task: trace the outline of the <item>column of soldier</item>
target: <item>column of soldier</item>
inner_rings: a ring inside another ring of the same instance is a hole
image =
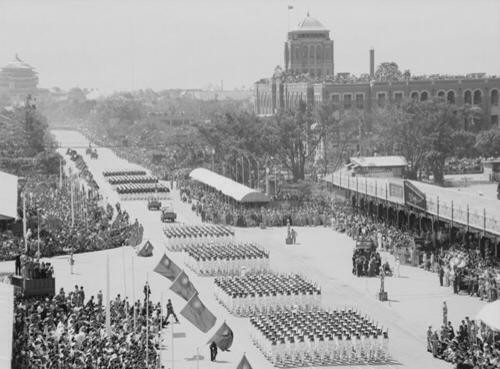
[[[215,276],[215,297],[228,311],[237,316],[251,316],[252,332],[252,341],[276,367],[291,367],[317,365],[364,364],[388,361],[388,334],[367,318],[352,309],[325,311],[321,306],[321,289],[316,284],[297,274],[280,274],[272,273],[269,267],[269,253],[251,244],[234,242],[234,233],[227,226],[204,224],[195,226],[174,225],[165,227],[164,232],[167,239],[167,248],[172,251],[183,251],[186,255],[185,261],[189,267],[200,275]]]
[[[251,243],[234,242],[234,232],[227,226],[208,224],[200,225],[170,225],[164,227],[164,233],[167,239],[167,249],[171,251],[184,252],[184,263],[192,270],[199,275],[209,276],[228,275],[238,275],[243,270],[250,272],[266,272],[269,268],[269,253],[265,250]]]
[[[133,200],[142,199],[150,197],[156,197],[161,198],[165,196],[169,191],[168,187],[160,183],[157,177],[152,176],[141,170],[130,170],[124,169],[120,170],[104,171],[103,174],[106,179],[115,189],[123,200]]]

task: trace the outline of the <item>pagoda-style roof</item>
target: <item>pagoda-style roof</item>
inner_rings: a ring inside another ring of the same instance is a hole
[[[32,66],[25,62],[20,59],[16,53],[14,60],[5,65],[2,69],[4,70],[7,69],[14,69],[29,70],[33,70],[34,68]]]

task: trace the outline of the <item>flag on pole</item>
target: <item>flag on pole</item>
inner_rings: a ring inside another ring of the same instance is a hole
[[[247,359],[245,354],[244,354],[240,362],[237,367],[237,369],[252,369],[252,367]]]
[[[288,10],[291,10],[295,8],[291,5],[288,5]]]
[[[199,298],[196,293],[188,302],[185,306],[180,313],[183,316],[194,325],[204,333],[206,333],[214,326],[216,322],[216,318],[204,305]]]
[[[207,343],[208,344],[214,341],[217,346],[217,347],[223,351],[228,351],[231,346],[232,346],[233,340],[234,337],[233,332],[229,326],[228,326],[225,321],[222,326],[218,329],[214,335]]]
[[[181,271],[176,278],[170,288],[173,291],[183,298],[187,301],[196,294],[198,293],[196,289],[189,279],[187,275],[184,271]]]
[[[168,258],[165,253],[162,258],[157,265],[154,270],[156,272],[168,279],[172,281],[174,281],[177,276],[181,273],[182,270],[169,258]]]

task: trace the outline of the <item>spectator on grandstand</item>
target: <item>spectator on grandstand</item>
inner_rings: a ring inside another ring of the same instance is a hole
[[[497,368],[500,362],[500,341],[496,340],[494,332],[483,324],[480,327],[467,317],[461,323],[459,329],[455,332],[451,323],[442,326],[440,332],[436,331],[433,332],[430,326],[427,332],[427,351],[431,352],[434,357],[456,364],[456,368]]]
[[[149,315],[146,316],[146,311],[139,300],[131,307],[126,300],[115,299],[110,302],[111,322],[111,336],[107,338],[105,326],[105,312],[103,306],[91,304],[92,297],[86,305],[82,299],[82,294],[76,295],[72,292],[66,295],[62,288],[58,295],[53,298],[46,298],[23,300],[15,299],[12,368],[16,369],[33,367],[42,368],[146,368],[157,366],[157,351],[159,347],[156,337],[160,327],[155,317],[160,315],[160,308],[158,304],[154,306],[150,304]],[[146,323],[149,319],[149,340],[146,345]],[[135,326],[133,310],[135,307],[138,313]],[[146,365],[146,351],[147,349],[149,358]]]

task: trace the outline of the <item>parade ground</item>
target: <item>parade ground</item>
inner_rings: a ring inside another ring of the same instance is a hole
[[[352,273],[352,253],[355,242],[345,235],[326,227],[298,227],[298,244],[285,246],[286,228],[234,228],[236,238],[252,241],[269,250],[271,267],[274,271],[300,273],[318,284],[322,290],[322,303],[324,308],[354,307],[388,329],[392,364],[379,367],[428,368],[450,368],[450,364],[433,358],[426,350],[426,330],[430,324],[435,329],[439,329],[442,322],[442,304],[445,300],[448,305],[448,317],[455,327],[467,316],[473,318],[484,303],[478,299],[464,295],[454,295],[451,287],[440,287],[437,275],[414,267],[401,265],[401,277],[390,277],[385,280],[385,287],[390,301],[380,302],[376,298],[380,285],[379,278],[356,278]],[[170,282],[152,270],[166,251],[159,212],[148,211],[146,201],[125,201],[120,204],[130,215],[132,221],[136,218],[144,225],[144,239],[150,240],[154,247],[153,256],[148,258],[138,257],[132,247],[126,246],[115,249],[75,255],[74,274],[70,273],[69,256],[61,256],[49,260],[55,268],[56,291],[63,287],[67,292],[76,286],[84,285],[87,299],[101,290],[105,296],[107,257],[110,265],[110,294],[127,296],[129,300],[143,298],[143,286],[147,279],[150,283],[152,300],[165,302],[170,298],[181,323],[173,326],[174,334],[168,328],[163,335],[165,346],[161,353],[165,368],[187,369],[206,368],[234,369],[245,352],[253,369],[269,369],[273,367],[252,344],[249,335],[249,318],[237,318],[229,314],[214,298],[213,278],[196,276],[190,269],[185,270],[199,292],[201,299],[218,319],[213,331],[203,334],[178,314],[186,302],[169,290]],[[104,199],[114,205],[120,199],[103,177],[103,170],[123,168],[130,165],[115,155],[110,149],[98,148],[99,158],[94,161],[84,154],[88,141],[76,131],[54,131],[55,138],[61,145],[63,154],[67,147],[80,146],[77,151],[82,154],[101,189]],[[224,321],[234,330],[234,344],[229,352],[219,352],[216,362],[210,362],[207,342]],[[180,201],[179,192],[174,188],[170,194],[170,201],[177,214],[177,222],[189,224],[201,223],[201,219],[191,210],[190,205]],[[0,262],[0,272],[14,272],[14,262]],[[180,266],[184,266],[181,253],[167,253]],[[390,255],[382,254],[384,258],[394,265]],[[355,368],[368,366],[357,365],[349,367]]]

